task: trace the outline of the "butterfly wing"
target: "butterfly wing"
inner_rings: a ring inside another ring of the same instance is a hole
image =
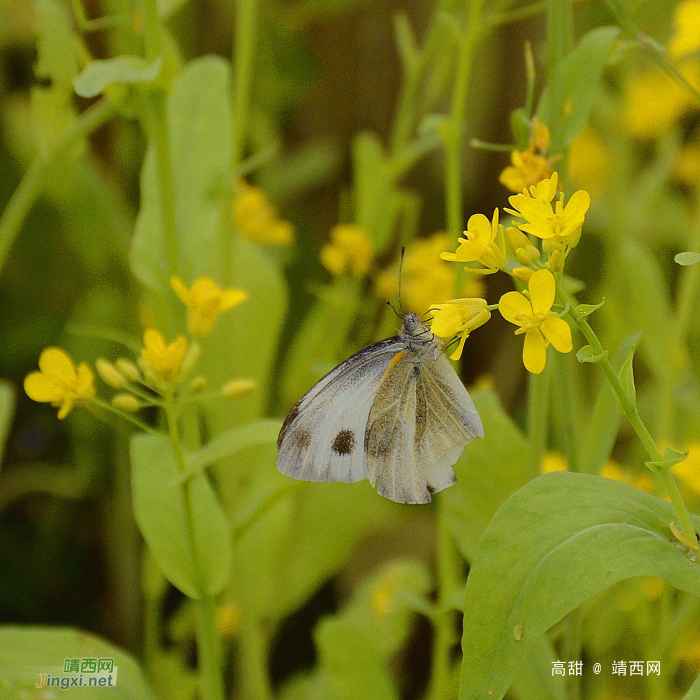
[[[365,437],[365,446],[369,479],[380,495],[401,503],[428,503],[432,494],[454,484],[455,477],[451,467],[459,458],[466,444],[474,438],[483,436],[483,425],[471,399],[446,357],[440,353],[436,359],[417,356],[407,352],[385,375],[377,391],[374,403],[369,415]]]
[[[394,356],[405,346],[396,336],[369,346],[350,357],[323,378],[293,407],[283,425],[279,435],[277,464],[279,471],[293,478],[311,481],[331,481],[354,482],[367,478],[363,446],[366,423],[381,379]]]

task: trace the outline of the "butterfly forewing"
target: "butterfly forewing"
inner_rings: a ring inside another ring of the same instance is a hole
[[[364,432],[377,388],[383,375],[392,359],[403,346],[397,337],[393,337],[367,347],[346,360],[322,379],[297,403],[288,416],[278,438],[278,467],[281,472],[294,478],[310,481],[331,481],[354,482],[367,478],[363,449]]]

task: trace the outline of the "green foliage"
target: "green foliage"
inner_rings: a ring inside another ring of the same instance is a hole
[[[83,657],[112,658],[118,670],[116,687],[99,688],[99,694],[107,698],[122,698],[130,700],[153,700],[153,696],[147,686],[137,664],[130,655],[92,635],[79,630],[67,628],[4,626],[0,628],[0,674],[2,678],[3,698],[10,700],[19,700],[33,695],[41,673],[63,676],[63,659]],[[90,693],[83,688],[70,688],[54,691],[69,700],[76,700]],[[55,692],[48,689],[41,692]]]
[[[466,589],[463,646],[464,660],[460,699],[493,697],[498,700],[505,695],[515,670],[532,644],[553,625],[596,593],[626,578],[644,575],[658,576],[676,588],[700,595],[700,580],[697,563],[675,544],[668,526],[674,516],[670,505],[637,489],[609,480],[582,474],[553,473],[532,481],[506,501],[485,532],[471,570]],[[520,635],[513,634],[517,626],[525,631]]]
[[[80,74],[73,81],[75,92],[82,97],[89,98],[95,97],[103,92],[108,86],[116,84],[133,84],[153,82],[157,78],[162,66],[162,62],[160,58],[150,63],[137,56],[119,56],[112,59],[91,61]]]
[[[2,458],[14,415],[15,405],[15,392],[13,386],[9,383],[4,381],[0,381],[0,462]]]

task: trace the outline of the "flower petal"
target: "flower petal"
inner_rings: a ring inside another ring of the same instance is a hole
[[[556,350],[563,353],[568,353],[573,349],[571,329],[566,321],[556,316],[548,316],[541,326],[541,330],[547,340],[549,340]]]
[[[42,352],[39,361],[39,368],[44,374],[56,376],[69,380],[74,379],[76,375],[75,366],[72,359],[65,351],[60,348],[54,347],[49,347]]]
[[[530,303],[524,295],[518,292],[513,291],[507,293],[502,296],[499,302],[499,310],[502,316],[509,322],[519,326],[523,325],[526,320],[520,316],[528,317],[532,315],[532,307]]]
[[[590,206],[590,201],[591,201],[589,193],[584,190],[579,190],[573,194],[564,208],[564,212],[567,219],[583,219]]]
[[[58,414],[58,419],[62,420],[70,413],[76,403],[72,397],[65,397],[62,402]]]
[[[491,223],[484,214],[474,214],[469,218],[467,228],[468,232],[475,235],[477,241],[487,247],[492,241],[492,230]]]
[[[556,285],[552,273],[547,270],[539,270],[533,274],[528,285],[533,311],[535,315],[546,315],[550,310],[554,302]]]
[[[455,361],[460,359],[463,351],[466,340],[469,335],[469,332],[465,331],[462,335],[460,342],[457,348],[454,353],[449,358]]]
[[[35,371],[26,376],[24,382],[24,389],[26,394],[33,400],[39,402],[51,402],[60,401],[64,395],[65,391],[52,382],[41,372]]]
[[[459,246],[455,254],[455,261],[460,262],[473,262],[477,260],[488,252],[489,248],[480,241],[467,241]]]
[[[546,363],[546,352],[547,344],[539,329],[535,328],[526,333],[523,351],[523,359],[525,368],[531,373],[538,374],[542,372]]]
[[[172,289],[180,300],[186,305],[188,305],[190,297],[188,288],[180,277],[172,277],[170,281]]]
[[[223,312],[232,308],[248,299],[248,294],[245,290],[230,288],[232,289],[225,289],[222,294],[219,311]]]

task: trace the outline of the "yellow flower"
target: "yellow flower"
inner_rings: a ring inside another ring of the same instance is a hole
[[[188,329],[193,335],[204,336],[210,333],[220,313],[224,312],[245,301],[248,297],[247,292],[239,289],[223,289],[211,279],[207,277],[202,277],[195,280],[189,289],[179,277],[172,277],[171,285],[177,296],[187,306],[187,319]]]
[[[261,189],[250,185],[241,180],[238,185],[239,193],[233,204],[234,224],[237,231],[243,236],[257,243],[265,245],[288,246],[294,241],[294,229],[292,224],[279,218],[276,207],[270,203],[265,193]]]
[[[524,151],[511,151],[511,165],[506,167],[502,172],[498,181],[513,192],[520,192],[527,187],[535,185],[543,179],[551,177],[552,173],[551,161],[547,157],[547,151],[550,145],[550,135],[546,125],[535,118],[532,123],[532,131],[528,148]]]
[[[650,474],[642,473],[634,473],[629,471],[613,460],[609,460],[602,468],[600,474],[602,477],[628,484],[646,492],[652,493],[654,484]]]
[[[554,451],[549,451],[544,454],[540,470],[542,474],[558,471],[568,471],[568,466],[565,458],[561,453]]]
[[[691,188],[695,188],[699,185],[698,176],[700,169],[700,140],[696,137],[688,143],[684,145],[678,154],[674,168],[674,176],[681,182]]]
[[[63,419],[67,416],[75,405],[88,402],[93,399],[96,393],[94,385],[94,374],[87,364],[81,363],[76,367],[71,357],[62,349],[55,347],[49,347],[42,352],[39,361],[40,371],[33,372],[26,376],[24,383],[24,388],[27,395],[35,401],[49,403],[59,408],[58,418]]]
[[[558,176],[555,172],[551,179],[545,180],[520,194],[510,196],[509,201],[513,209],[505,209],[510,213],[525,220],[525,223],[516,224],[522,231],[548,241],[555,247],[573,246],[577,245],[586,213],[590,205],[590,196],[584,189],[574,193],[565,206],[563,192],[553,208],[551,203],[556,191]]]
[[[449,303],[432,305],[431,310],[434,314],[431,324],[431,332],[441,338],[450,338],[459,334],[461,339],[456,351],[451,355],[451,359],[457,360],[461,357],[466,339],[472,331],[486,323],[490,319],[491,314],[487,307],[486,300],[479,298],[452,299]]]
[[[696,499],[700,497],[700,443],[697,442],[689,444],[686,448],[689,453],[687,459],[671,468],[673,475],[677,477],[683,488],[692,498]]]
[[[450,244],[450,235],[444,232],[438,232],[428,237],[418,238],[407,245],[403,261],[401,289],[401,304],[404,309],[420,315],[426,312],[432,305],[445,302],[455,296],[455,271],[454,267],[440,259],[440,255]],[[376,277],[377,295],[384,300],[396,297],[399,289],[398,266],[394,269],[386,270]],[[485,295],[485,287],[482,279],[474,275],[468,275],[459,293],[465,297],[478,297]]]
[[[674,33],[669,43],[668,52],[670,56],[677,59],[700,50],[700,0],[684,0],[676,5],[674,17]]]
[[[541,373],[546,364],[546,350],[550,342],[559,352],[566,353],[572,350],[572,341],[571,330],[568,324],[551,311],[555,296],[556,285],[553,275],[547,270],[539,270],[532,275],[528,285],[530,300],[518,292],[509,292],[502,296],[499,303],[499,311],[506,320],[518,326],[516,335],[525,334],[523,357],[524,364],[527,370],[535,374]]]
[[[330,273],[337,277],[348,274],[354,277],[363,277],[369,270],[374,257],[374,246],[363,230],[354,224],[338,224],[330,231],[330,241],[321,249],[320,258],[322,263]]]
[[[472,272],[478,274],[492,274],[505,266],[505,240],[503,234],[503,227],[499,225],[499,212],[496,208],[491,222],[482,214],[476,214],[471,216],[468,222],[467,229],[464,233],[465,237],[459,239],[460,244],[455,253],[445,252],[441,254],[441,259],[452,262],[479,262],[484,265],[486,269],[465,268]]]
[[[588,126],[571,144],[568,157],[569,175],[572,181],[584,188],[594,197],[599,197],[603,192],[611,165],[610,155],[602,139]]]
[[[173,343],[167,344],[161,333],[155,329],[147,329],[143,335],[144,347],[141,351],[142,359],[158,378],[166,383],[174,381],[182,371],[183,362],[187,349],[187,339],[180,334]]]

